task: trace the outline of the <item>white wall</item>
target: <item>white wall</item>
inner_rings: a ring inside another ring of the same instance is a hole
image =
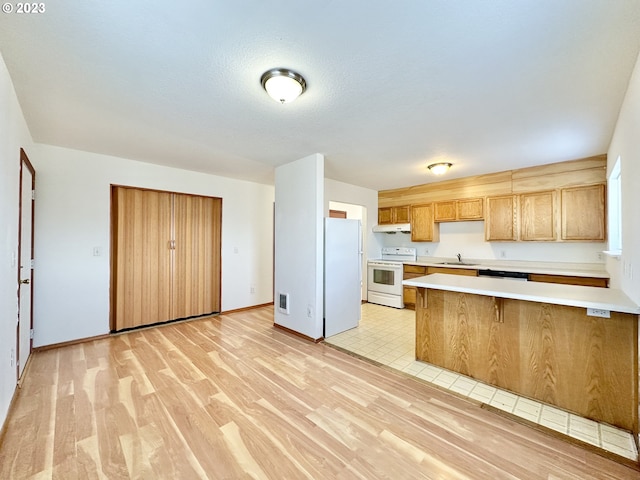
[[[300,333],[313,339],[320,339],[323,335],[323,267],[324,157],[318,153],[276,168],[275,175],[275,308],[274,320],[276,324]],[[289,294],[289,314],[281,313],[278,308],[278,293]]]
[[[325,216],[329,216],[329,201],[360,205],[366,209],[366,218],[363,224],[363,232],[365,233],[364,250],[366,258],[379,258],[381,253],[380,251],[383,244],[382,238],[372,234],[372,227],[377,224],[378,198],[377,191],[329,179],[325,179]]]
[[[33,163],[37,173],[35,239],[34,346],[40,346],[104,334],[109,331],[110,230],[110,185],[114,184],[221,197],[222,203],[222,310],[226,311],[272,301],[273,202],[275,190],[270,186],[165,167],[114,157],[37,144]],[[101,247],[102,256],[93,256],[93,247]],[[255,293],[250,293],[250,285],[255,285]]]
[[[20,107],[4,61],[0,53],[0,396],[0,425],[3,425],[16,385],[16,368],[15,361],[17,340],[16,335],[17,313],[18,304],[17,297],[17,289],[18,267],[17,263],[18,243],[19,181],[20,157],[20,148],[24,148],[30,160],[34,160],[31,137]]]
[[[640,305],[640,216],[637,209],[640,204],[640,55],[634,69],[618,119],[608,153],[608,177],[617,158],[621,157],[622,217],[622,254],[620,260],[612,259],[607,260],[607,268],[612,278],[612,283],[622,289],[631,299]]]
[[[419,257],[455,258],[457,253],[462,253],[462,258],[480,260],[554,262],[604,264],[601,253],[607,246],[603,243],[588,243],[500,242],[488,242],[484,240],[484,221],[469,221],[465,222],[448,222],[440,223],[440,242],[411,242],[409,234],[396,234],[374,233],[376,237],[381,238],[385,246],[396,246],[415,247]]]

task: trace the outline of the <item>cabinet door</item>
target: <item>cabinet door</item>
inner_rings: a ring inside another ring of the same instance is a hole
[[[556,240],[555,191],[548,191],[546,192],[538,192],[525,194],[521,194],[519,199],[520,205],[520,240],[529,241],[551,241]]]
[[[434,219],[436,222],[449,221],[454,221],[457,219],[456,212],[456,201],[447,201],[445,202],[438,202],[434,204]]]
[[[516,197],[512,195],[505,196],[487,197],[486,202],[485,225],[485,237],[487,241],[511,241],[516,240],[516,226],[515,215]]]
[[[393,207],[393,223],[410,223],[410,206],[401,206],[399,207]]]
[[[602,184],[582,187],[565,188],[561,190],[561,222],[562,240],[604,241],[606,237],[605,222],[605,188]]]
[[[469,199],[458,200],[456,203],[456,216],[458,220],[479,220],[483,219],[483,206],[484,200],[481,198],[473,198]]]
[[[176,194],[174,198],[175,252],[174,269],[175,273],[173,318],[183,318],[212,313],[220,311],[220,236],[221,199],[191,195]]]
[[[404,286],[403,289],[403,302],[405,303],[405,307],[411,308],[411,306],[415,305],[416,299],[416,288],[411,286]]]
[[[427,266],[411,265],[406,265],[406,263],[403,267],[403,279],[409,279],[418,277],[423,276],[427,274]]]
[[[172,252],[170,248],[171,232],[171,193],[120,187],[113,187],[113,245],[111,326],[113,330],[121,330],[171,320],[171,299],[172,283],[171,276]]]
[[[424,205],[414,205],[411,209],[411,240],[415,242],[431,242],[439,240],[439,230],[438,225],[434,223],[433,208],[433,204],[428,204]]]
[[[390,207],[383,207],[378,209],[378,224],[382,225],[385,224],[389,224],[393,223],[393,219],[392,208]]]

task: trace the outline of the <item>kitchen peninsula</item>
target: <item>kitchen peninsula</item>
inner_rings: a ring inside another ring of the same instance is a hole
[[[484,382],[564,409],[594,420],[608,423],[638,434],[638,324],[640,308],[619,290],[586,286],[566,285],[442,274],[433,274],[403,281],[403,285],[416,287],[416,359],[469,376]]]

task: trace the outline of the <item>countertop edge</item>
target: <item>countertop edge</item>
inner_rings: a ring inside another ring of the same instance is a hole
[[[488,296],[585,308],[591,308],[640,315],[640,307],[625,295],[622,290],[596,287],[542,283],[538,282],[524,282],[515,280],[442,274],[432,274],[403,281],[403,285]]]

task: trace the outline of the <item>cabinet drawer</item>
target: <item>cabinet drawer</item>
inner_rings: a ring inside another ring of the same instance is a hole
[[[428,273],[431,274],[439,273],[456,275],[471,276],[477,276],[478,271],[474,269],[455,268],[443,267],[428,267]]]
[[[587,286],[606,288],[608,287],[608,279],[596,277],[583,277],[559,275],[541,274],[529,274],[529,281],[574,285]]]
[[[404,273],[414,273],[422,275],[426,275],[427,270],[427,266],[408,265],[404,265]]]

